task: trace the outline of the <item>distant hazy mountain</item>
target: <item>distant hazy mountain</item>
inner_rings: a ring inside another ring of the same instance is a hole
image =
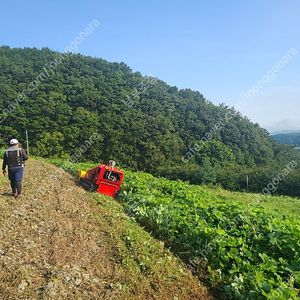
[[[300,133],[300,130],[283,130],[281,131],[271,132],[270,135],[274,136],[272,135],[285,134],[289,134]]]
[[[300,131],[300,121],[296,120],[286,119],[275,122],[271,125],[265,127],[268,131],[270,133],[273,135],[273,134],[282,133],[288,133],[298,131]]]

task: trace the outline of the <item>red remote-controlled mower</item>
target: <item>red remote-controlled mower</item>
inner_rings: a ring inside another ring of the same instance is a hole
[[[108,165],[102,164],[98,166],[87,171],[78,170],[78,181],[80,182],[91,191],[95,189],[99,193],[114,197],[116,195],[120,188],[124,175],[122,171],[114,167],[116,162],[110,159]]]

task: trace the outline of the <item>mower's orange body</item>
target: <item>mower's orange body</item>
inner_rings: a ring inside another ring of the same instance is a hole
[[[106,194],[106,195],[114,197],[119,190],[123,179],[124,175],[122,171],[109,165],[102,164],[85,172],[80,170],[78,171],[79,175],[79,180],[83,180],[90,184],[90,188],[95,188],[98,193]]]

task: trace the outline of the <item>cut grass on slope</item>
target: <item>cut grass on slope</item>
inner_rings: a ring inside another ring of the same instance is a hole
[[[181,260],[177,258],[160,242],[154,239],[131,218],[126,215],[122,206],[112,198],[95,193],[91,194],[75,184],[71,175],[41,160],[37,161],[30,158],[27,164],[23,183],[24,197],[18,200],[8,195],[9,185],[7,176],[1,178],[0,191],[1,196],[0,203],[1,210],[0,217],[0,261],[1,265],[0,276],[0,295],[5,299],[49,299],[158,299],[213,299],[203,285],[188,272]]]

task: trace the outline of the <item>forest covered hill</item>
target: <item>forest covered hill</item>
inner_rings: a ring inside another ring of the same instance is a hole
[[[222,104],[216,106],[204,97],[201,93],[187,89],[179,89],[151,76],[143,76],[138,72],[134,72],[124,63],[112,63],[99,58],[95,58],[78,54],[54,52],[47,48],[39,49],[34,48],[14,49],[4,45],[0,50],[0,126],[1,146],[5,148],[9,138],[16,137],[25,145],[25,131],[29,134],[30,153],[38,156],[69,159],[73,163],[88,160],[95,162],[104,162],[114,158],[120,166],[133,170],[144,171],[173,179],[187,180],[191,183],[202,184],[217,183],[228,189],[237,190],[261,191],[271,183],[274,187],[268,189],[268,193],[278,193],[299,196],[299,155],[292,147],[278,144],[270,137],[267,131],[243,116],[233,108]],[[278,179],[274,185],[273,178]]]
[[[298,131],[294,132],[286,133],[279,133],[272,135],[273,138],[276,142],[284,144],[300,146],[300,132]]]

